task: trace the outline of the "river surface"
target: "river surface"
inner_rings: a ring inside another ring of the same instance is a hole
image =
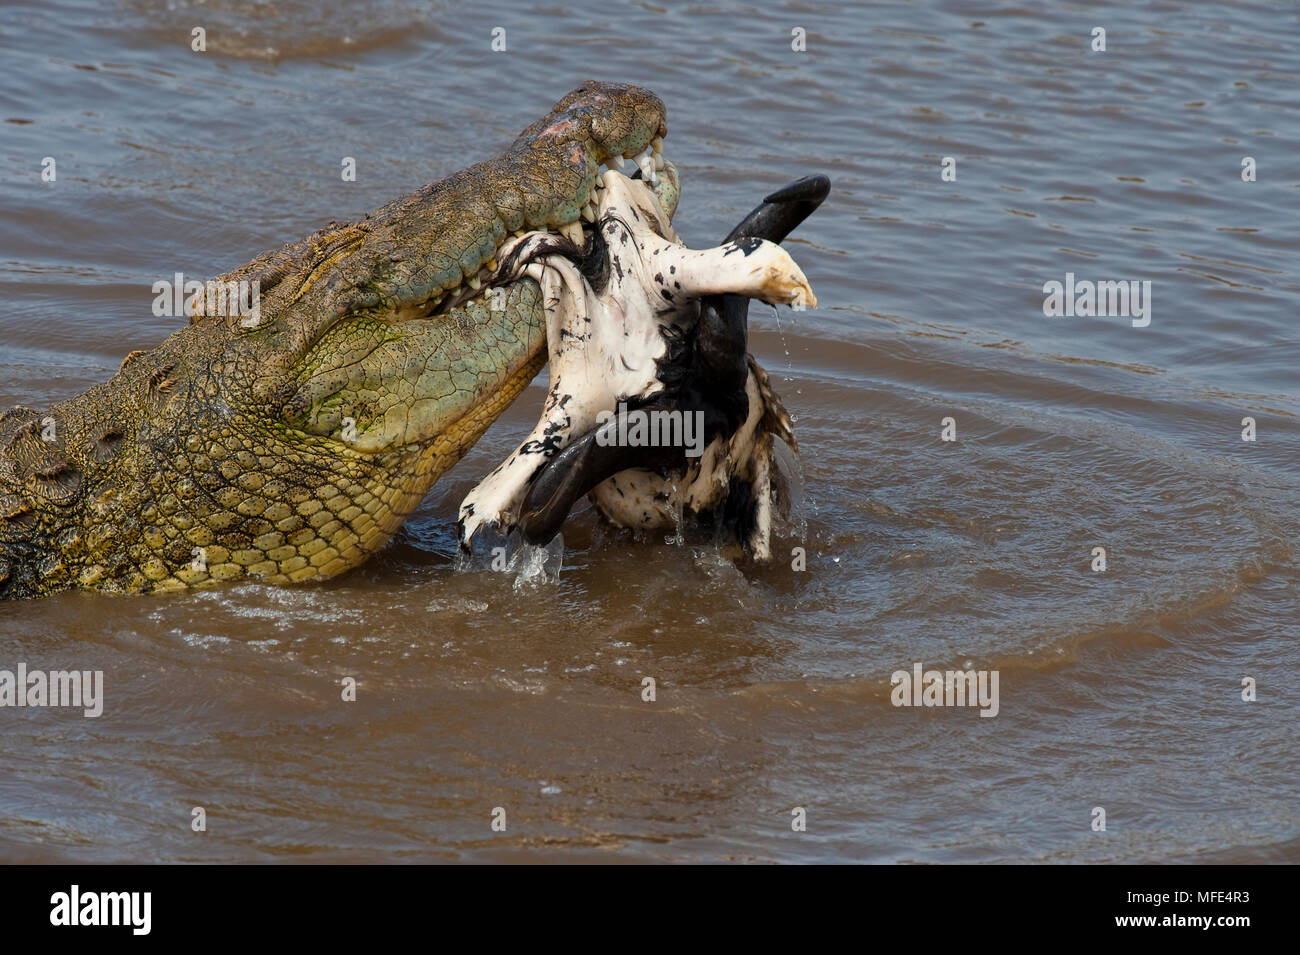
[[[751,308],[751,345],[795,416],[806,485],[801,511],[769,569],[734,565],[706,543],[641,539],[601,526],[589,508],[570,518],[558,577],[457,570],[455,506],[537,420],[544,373],[432,493],[377,560],[329,583],[283,588],[249,584],[149,599],[74,593],[0,606],[0,667],[103,670],[104,714],[96,720],[60,709],[0,709],[0,861],[1300,862],[1300,270],[1300,23],[1294,3],[914,3],[634,4],[5,0],[0,18],[0,406],[47,407],[113,375],[128,351],[157,345],[179,322],[151,314],[152,282],[178,271],[205,278],[494,153],[576,84],[591,77],[649,86],[668,104],[667,154],[683,174],[677,230],[691,246],[714,245],[765,193],[813,171],[831,176],[833,194],[787,243],[822,301],[818,310]],[[891,673],[927,668],[998,671],[999,709],[892,706]],[[1149,319],[1044,315],[1045,282],[1150,280]],[[341,157],[357,159],[356,182],[341,179]],[[57,181],[41,181],[42,158],[56,158]],[[191,50],[192,28],[206,29],[206,53]],[[206,809],[206,832],[191,831],[192,808]]]

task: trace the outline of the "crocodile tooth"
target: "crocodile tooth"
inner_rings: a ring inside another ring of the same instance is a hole
[[[634,160],[641,172],[643,177],[648,183],[653,184],[657,182],[657,178],[655,174],[655,165],[652,152],[648,146],[643,152],[639,154]]]
[[[494,273],[498,268],[498,260],[494,257],[488,261],[487,266],[487,270]]]
[[[655,136],[651,142],[651,147],[654,153],[662,153],[664,141],[662,137]]]
[[[588,203],[582,207],[580,215],[583,220],[589,222],[594,222],[594,210],[592,204]]]
[[[665,169],[665,161],[661,153],[656,153],[653,158],[654,168],[657,171],[661,171]]]
[[[560,233],[570,240],[577,246],[582,247],[585,243],[585,239],[580,222],[573,222],[560,227]]]
[[[471,289],[478,290],[481,288],[481,282],[478,276],[476,275],[468,278],[468,283]]]

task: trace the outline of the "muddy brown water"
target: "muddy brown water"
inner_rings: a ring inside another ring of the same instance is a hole
[[[302,3],[53,1],[0,8],[0,405],[47,406],[111,376],[127,351],[159,343],[177,323],[151,314],[151,283],[179,271],[204,278],[492,153],[578,82],[593,76],[650,86],[669,106],[668,154],[684,174],[678,230],[691,245],[714,244],[764,193],[812,171],[832,177],[833,195],[788,243],[823,302],[804,314],[752,308],[752,344],[795,416],[807,483],[801,523],[777,540],[784,553],[805,546],[808,569],[735,567],[706,544],[633,539],[575,515],[558,579],[455,570],[455,504],[536,420],[544,375],[430,495],[395,542],[373,563],[330,583],[283,589],[247,584],[169,598],[119,599],[76,593],[0,608],[0,665],[103,670],[104,714],[96,720],[58,709],[0,709],[0,861],[653,860],[1040,862],[1296,861],[1299,856],[1300,426],[1296,7],[1282,3],[1098,5],[923,2],[850,7],[818,1],[767,5]],[[891,706],[890,673],[914,665],[999,671],[999,711]],[[1151,281],[1151,320],[1044,316],[1044,284],[1077,279]],[[192,807],[207,808],[207,832],[191,832]],[[57,157],[57,182],[40,181],[44,156]],[[341,157],[357,159],[357,181],[340,180]],[[206,28],[207,53],[189,49],[193,27]],[[1094,26],[1107,28],[1107,51],[1090,49]],[[340,701],[344,678],[358,681],[357,702]],[[806,808],[807,831],[792,831],[792,808]],[[1107,571],[1091,570],[1095,546],[1107,548]],[[956,181],[941,180],[942,157],[956,159]],[[641,701],[644,677],[657,680],[656,702]]]

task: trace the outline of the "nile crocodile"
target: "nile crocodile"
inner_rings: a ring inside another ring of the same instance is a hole
[[[457,462],[546,362],[549,324],[553,384],[599,349],[556,347],[593,320],[574,311],[585,296],[599,324],[611,325],[632,308],[660,346],[699,320],[703,295],[738,292],[780,302],[812,299],[806,281],[784,250],[755,237],[696,254],[679,245],[670,225],[679,194],[678,171],[662,157],[666,110],[656,95],[634,86],[588,83],[569,94],[499,156],[432,183],[352,224],[336,224],[217,278],[218,289],[248,283],[259,292],[255,314],[237,314],[196,296],[188,324],[152,351],[132,353],[111,381],[42,412],[17,407],[0,416],[0,599],[41,596],[76,586],[123,594],[177,590],[247,576],[278,584],[331,577],[354,567],[383,547],[441,474]],[[547,488],[546,518],[532,520],[533,531],[557,526],[573,497],[598,474],[638,465],[665,470],[656,454],[572,457],[573,478],[553,493],[557,442],[507,490],[516,497]],[[661,252],[699,273],[675,292],[642,279],[593,286],[571,268],[572,305],[556,306],[563,289],[547,276],[563,269],[545,253],[567,256],[584,269],[624,269]],[[639,355],[617,345],[605,358],[644,360],[660,356],[650,377],[588,382],[587,417],[616,393],[651,398],[666,367],[662,348]],[[744,430],[741,455],[709,473],[755,481],[752,464],[766,460],[756,419]],[[647,219],[619,239],[637,249],[625,262],[603,253],[602,234],[639,205]],[[743,334],[714,339],[742,365],[733,389],[745,392],[743,309],[729,320]],[[637,184],[613,170],[635,157]],[[751,396],[751,410],[770,406],[767,394]],[[760,261],[773,281],[754,281]],[[587,422],[579,415],[564,425],[580,431]]]
[[[73,587],[130,593],[176,590],[249,575],[279,584],[333,576],[361,563],[383,547],[439,476],[455,463],[538,372],[545,360],[545,319],[538,285],[529,277],[491,286],[498,249],[514,235],[540,229],[581,235],[581,214],[592,198],[601,165],[634,155],[647,170],[663,164],[657,189],[666,209],[676,209],[676,171],[659,157],[666,128],[664,104],[653,93],[633,86],[587,83],[570,93],[498,155],[417,190],[352,224],[335,224],[220,277],[219,282],[257,282],[261,300],[257,323],[200,313],[155,349],[130,355],[112,380],[43,411],[15,408],[0,415],[0,599],[42,596]]]

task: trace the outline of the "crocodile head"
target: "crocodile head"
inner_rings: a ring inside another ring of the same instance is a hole
[[[423,187],[352,224],[336,224],[213,280],[216,291],[245,289],[243,313],[209,294],[187,301],[190,323],[153,350],[131,354],[111,381],[44,411],[16,408],[0,415],[0,598],[31,597],[77,586],[119,592],[174,590],[249,575],[281,583],[333,576],[359,564],[383,546],[437,478],[456,462],[546,362],[546,321],[540,286],[529,276],[498,277],[498,252],[517,235],[545,231],[581,241],[583,221],[597,203],[601,169],[633,156],[669,215],[677,208],[678,174],[661,156],[666,110],[654,94],[632,86],[589,83],[573,91],[497,156]]]

